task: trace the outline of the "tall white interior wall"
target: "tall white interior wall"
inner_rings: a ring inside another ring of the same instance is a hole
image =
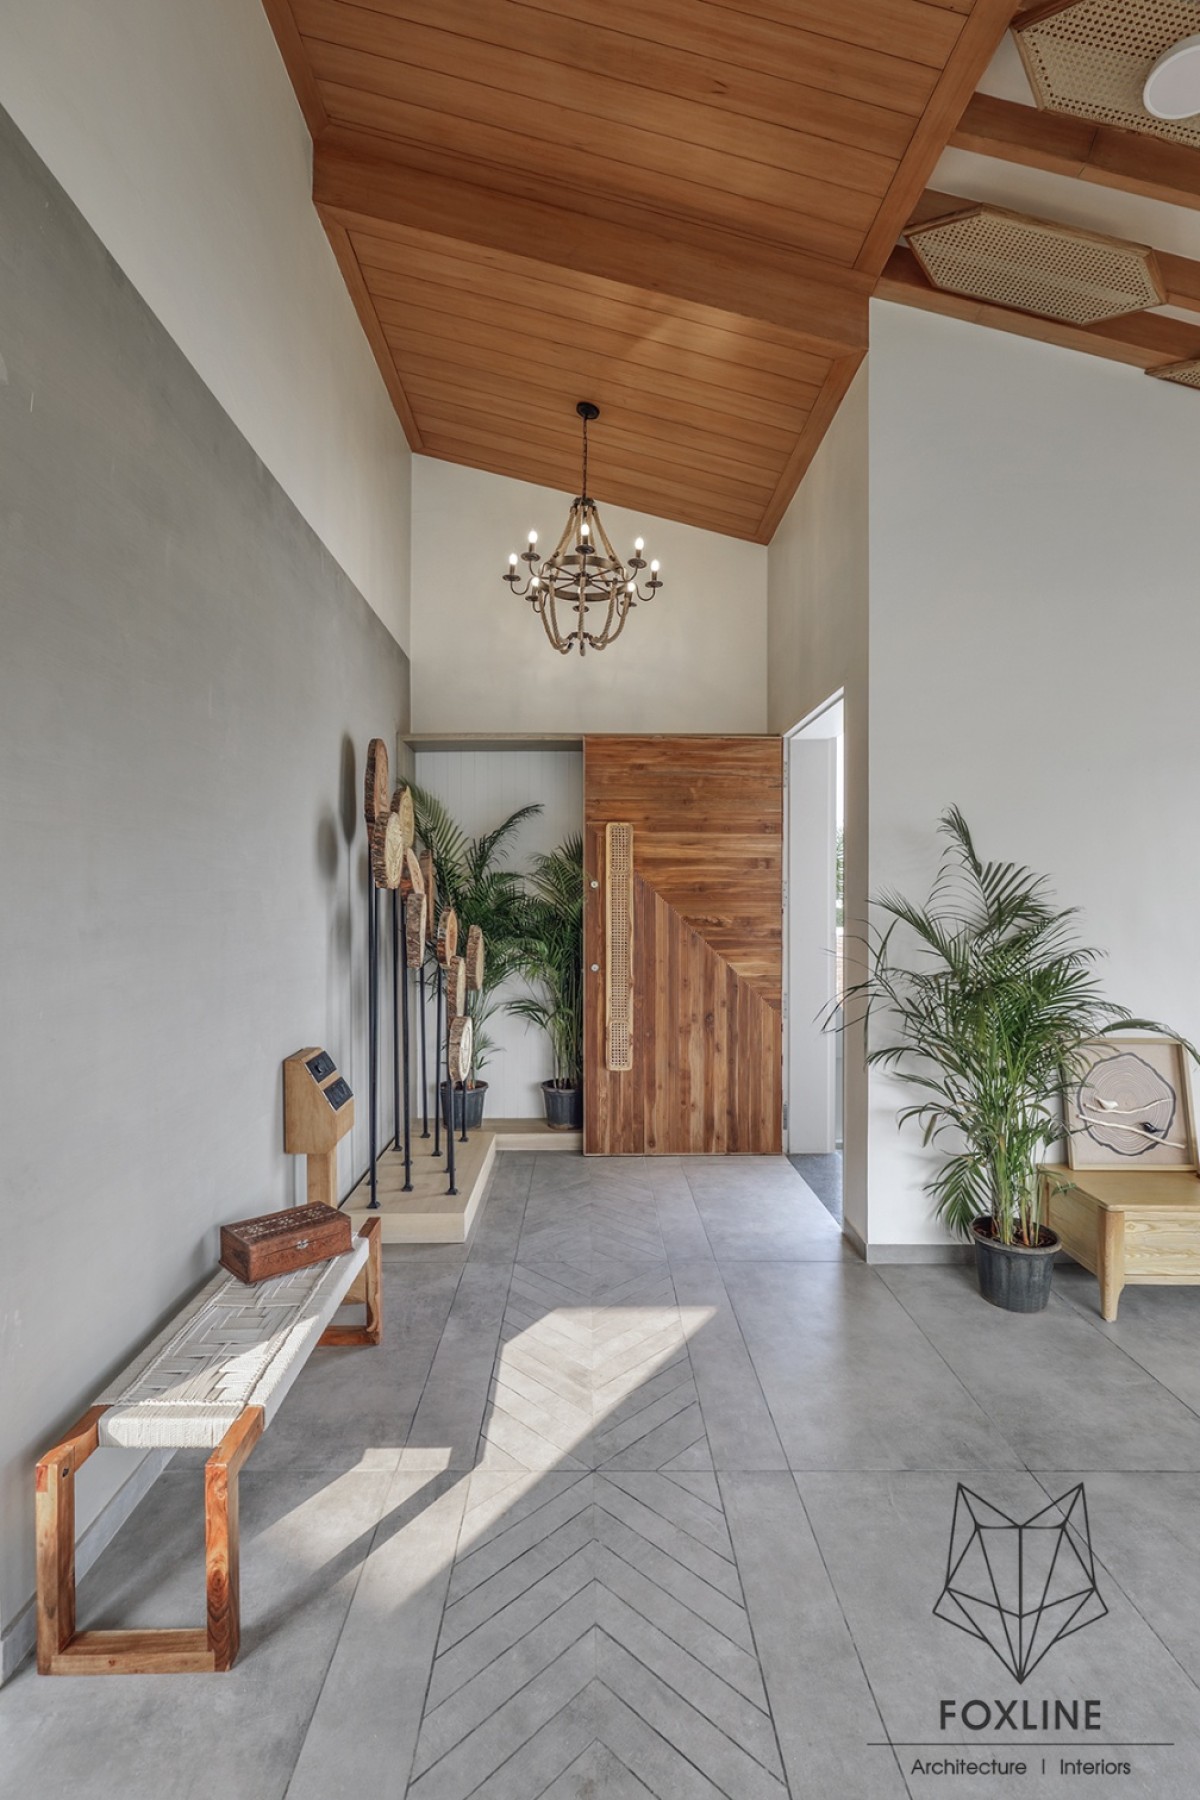
[[[769,730],[786,733],[840,691],[844,696],[845,766],[845,895],[847,979],[855,979],[855,925],[865,917],[868,886],[868,816],[869,390],[866,364],[851,387],[769,549],[767,689]],[[846,1033],[844,1221],[860,1241],[867,1236],[867,1092],[860,1034]]]
[[[582,751],[532,749],[417,751],[415,762],[415,781],[445,803],[457,823],[472,838],[492,829],[520,807],[534,803],[542,808],[540,814],[523,822],[501,864],[525,872],[535,854],[552,851],[568,836],[583,830]],[[489,1083],[486,1117],[539,1119],[544,1112],[540,1084],[553,1073],[545,1035],[499,1008],[486,1028],[496,1047],[481,1075]],[[498,1002],[527,991],[522,981],[512,981],[496,992]]]
[[[1195,1038],[1200,1031],[1200,985],[1191,946],[1200,861],[1192,820],[1200,746],[1196,677],[1200,656],[1195,540],[1200,492],[1200,405],[1192,395],[1114,363],[876,301],[872,306],[870,441],[870,886],[924,896],[937,859],[936,818],[950,802],[961,805],[984,855],[1023,862],[1050,874],[1061,900],[1081,906],[1085,938],[1108,951],[1104,980],[1112,997]],[[933,1245],[944,1240],[921,1187],[929,1166],[915,1132],[897,1133],[895,1089],[873,1077],[869,1117],[871,1245]]]
[[[529,607],[513,597],[503,582],[509,551],[525,549],[529,529],[537,529],[542,553],[552,546],[565,520],[570,495],[422,456],[413,457],[413,730],[426,733],[757,732],[766,729],[767,548],[606,504],[601,511],[616,550],[626,554],[639,534],[662,564],[664,588],[651,604],[632,614],[618,647],[601,654],[560,656],[550,647]]]
[[[0,104],[5,107],[225,410],[403,649],[409,649],[409,449],[311,200],[311,141],[260,0],[61,0],[0,0]]]

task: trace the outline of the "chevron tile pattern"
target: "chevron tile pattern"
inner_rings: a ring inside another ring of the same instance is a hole
[[[557,1160],[532,1181],[511,1272],[483,1422],[407,1788],[408,1800],[537,1800],[638,1800],[645,1795],[688,1800],[787,1800],[786,1781],[704,1425],[687,1339],[706,1313],[678,1306],[651,1185],[641,1167],[608,1164],[603,1173]]]
[[[786,1800],[786,1785],[726,1523],[712,1474],[586,1473],[513,1479],[486,1473],[475,1477],[447,1599],[412,1771],[409,1800],[462,1800],[477,1793],[495,1800],[534,1800],[535,1796],[679,1795],[682,1800]]]

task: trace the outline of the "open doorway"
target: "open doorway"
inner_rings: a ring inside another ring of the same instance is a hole
[[[785,1032],[785,1150],[796,1169],[835,1218],[842,1222],[844,1101],[843,1094],[843,1035],[823,1028],[822,1022],[841,1001],[843,973],[844,705],[838,693],[785,738],[786,821],[785,952],[786,961]]]

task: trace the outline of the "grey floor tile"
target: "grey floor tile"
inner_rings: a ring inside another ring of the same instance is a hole
[[[684,1160],[681,1165],[689,1185],[713,1255],[722,1263],[738,1261],[839,1261],[855,1255],[834,1220],[783,1157],[762,1159]]]
[[[688,1351],[711,1456],[717,1469],[786,1470],[788,1463],[718,1266],[711,1261],[680,1261],[673,1265],[672,1275],[681,1321],[688,1336]]]
[[[287,1795],[289,1800],[326,1800],[338,1792],[402,1793],[417,1741],[425,1692],[467,1490],[466,1480],[453,1474],[425,1477],[400,1474],[394,1476]]]
[[[1042,1315],[1012,1315],[981,1302],[972,1270],[967,1268],[887,1267],[880,1276],[1030,1468],[1200,1470],[1200,1418],[1070,1306],[1055,1297]]]
[[[857,1800],[900,1800],[907,1790],[893,1758],[869,1745],[883,1735],[880,1717],[844,1616],[828,1576],[791,1474],[730,1472],[719,1477],[746,1602],[793,1800],[823,1800],[835,1793],[853,1793]]]
[[[897,1468],[962,1470],[1015,1467],[1020,1460],[979,1404],[872,1269],[856,1262],[841,1264],[729,1265],[724,1272],[735,1313],[787,1457],[792,1468],[863,1469]]]

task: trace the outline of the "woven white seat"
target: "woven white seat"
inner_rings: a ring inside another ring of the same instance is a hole
[[[221,1270],[97,1399],[108,1408],[99,1422],[99,1444],[128,1448],[216,1448],[246,1406],[262,1407],[267,1426],[369,1256],[368,1240],[357,1236],[349,1253],[250,1287]]]

